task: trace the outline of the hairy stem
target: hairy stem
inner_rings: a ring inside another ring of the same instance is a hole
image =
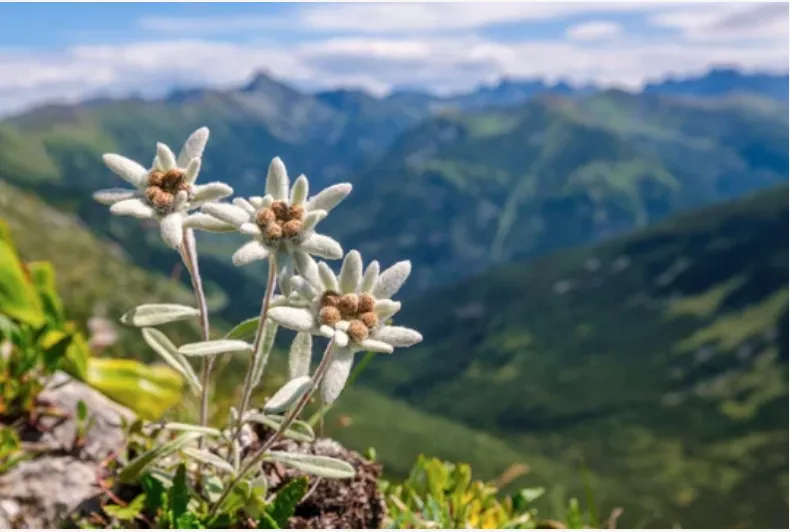
[[[185,229],[183,237],[183,244],[179,249],[184,263],[190,275],[199,311],[203,341],[209,341],[210,335],[209,318],[207,304],[199,269],[197,252],[194,235],[191,229]],[[211,366],[213,361],[203,357],[201,364],[201,372],[200,377],[202,389],[200,407],[200,426],[206,426],[208,418],[208,383]],[[203,438],[200,438],[200,448],[203,444]]]
[[[249,458],[244,466],[234,480],[229,482],[221,496],[214,505],[209,515],[214,515],[224,501],[231,492],[236,483],[250,472],[252,468],[260,464],[263,460],[267,451],[279,440],[295,419],[299,416],[308,403],[310,398],[319,385],[331,362],[333,352],[334,340],[330,340],[325,350],[322,358],[313,376],[313,383],[307,392],[303,394],[299,401],[280,425],[275,433],[268,438],[256,452],[253,456]]]
[[[265,329],[265,325],[270,305],[274,290],[276,266],[276,262],[273,255],[269,257],[268,266],[268,277],[266,291],[263,298],[258,326],[253,344],[252,357],[244,381],[242,389],[242,397],[238,411],[239,415],[235,429],[232,441],[237,439],[241,432],[244,422],[244,414],[247,410],[253,389],[252,381],[253,373],[257,358],[263,355],[259,352],[262,347]]]

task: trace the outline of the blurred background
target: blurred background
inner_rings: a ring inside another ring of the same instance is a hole
[[[621,526],[788,527],[788,7],[786,3],[711,3],[562,4],[0,4],[0,212],[25,260],[51,260],[68,314],[90,335],[95,352],[153,361],[155,356],[135,332],[113,325],[124,311],[142,302],[191,301],[187,276],[178,269],[179,258],[142,222],[111,217],[89,194],[121,183],[100,162],[103,152],[118,152],[147,164],[159,140],[177,149],[192,130],[205,125],[212,130],[200,179],[227,181],[239,196],[261,195],[269,160],[280,155],[292,175],[307,174],[314,191],[341,180],[354,183],[354,192],[323,225],[323,232],[385,265],[408,258],[413,264],[400,321],[423,332],[424,342],[411,350],[373,357],[330,414],[323,430],[360,452],[372,446],[390,478],[405,476],[419,453],[471,464],[476,476],[516,487],[544,486],[546,505],[575,494],[607,513],[622,507]],[[217,330],[257,314],[266,276],[262,266],[234,267],[229,258],[240,239],[200,233],[199,245]],[[228,360],[215,404],[232,397],[240,366]],[[175,331],[182,341],[194,341],[195,330]]]

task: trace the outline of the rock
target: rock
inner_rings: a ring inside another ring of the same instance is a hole
[[[20,437],[28,444],[43,452],[31,460],[24,461],[0,477],[0,528],[58,528],[75,510],[93,506],[93,500],[101,491],[97,483],[100,464],[111,452],[119,450],[125,440],[121,425],[122,416],[131,421],[135,416],[131,411],[113,402],[86,384],[70,379],[67,375],[59,373],[39,396],[39,401],[71,416],[76,410],[77,403],[81,400],[86,404],[89,418],[93,416],[94,421],[87,434],[82,448],[74,450],[74,442],[78,427],[72,416],[64,419],[47,416],[42,416],[38,422],[40,430],[24,430]]]
[[[349,462],[356,471],[356,475],[349,479],[333,479],[310,477],[310,487],[307,495],[296,508],[294,516],[289,520],[289,528],[300,529],[350,529],[376,529],[381,527],[386,516],[386,505],[378,486],[378,480],[381,473],[381,466],[365,459],[357,453],[347,449],[332,439],[319,439],[310,443],[298,443],[288,440],[274,446],[278,450],[333,457]],[[278,464],[266,462],[263,466],[270,488],[274,492],[294,478],[305,474]],[[256,427],[260,439],[264,441],[270,432]]]

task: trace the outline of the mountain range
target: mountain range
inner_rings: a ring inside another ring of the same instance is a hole
[[[787,526],[787,444],[787,207],[788,129],[787,76],[753,75],[717,69],[704,76],[649,85],[640,93],[513,80],[448,98],[412,91],[378,97],[353,89],[305,93],[262,72],[243,86],[228,90],[184,89],[157,101],[133,98],[44,106],[0,122],[0,217],[9,219],[25,258],[53,260],[75,318],[87,319],[99,302],[114,319],[140,298],[189,298],[183,287],[168,279],[179,261],[141,221],[112,217],[89,197],[93,190],[118,184],[100,160],[103,152],[121,153],[145,163],[158,140],[177,147],[194,128],[209,125],[211,136],[200,180],[225,180],[241,195],[260,195],[270,158],[282,156],[292,176],[307,173],[314,191],[335,181],[352,181],[355,191],[322,225],[323,231],[386,266],[402,258],[413,261],[413,273],[405,288],[404,322],[422,331],[426,340],[417,349],[375,360],[333,415],[355,420],[337,436],[358,446],[375,444],[387,469],[402,474],[419,450],[470,463],[486,476],[520,460],[531,466],[526,484],[557,484],[579,495],[582,486],[572,464],[584,460],[603,506],[626,505],[629,524],[724,526]],[[237,321],[257,314],[260,294],[266,277],[261,264],[236,269],[227,258],[240,239],[200,233],[201,267],[212,303],[223,321]],[[143,346],[123,334],[121,348],[144,359]],[[122,278],[125,290],[112,288]]]

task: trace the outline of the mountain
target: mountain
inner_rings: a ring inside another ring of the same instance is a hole
[[[699,76],[679,78],[670,78],[663,81],[647,84],[643,90],[647,93],[655,93],[701,97],[713,97],[747,93],[770,98],[786,103],[788,99],[790,79],[787,74],[779,74],[757,73],[751,74],[743,73],[733,68],[714,68],[705,74]]]
[[[592,247],[577,248],[534,261],[496,268],[474,278],[406,302],[399,321],[422,332],[425,342],[397,356],[378,357],[363,373],[360,383],[433,414],[452,419],[502,439],[518,452],[568,463],[580,459],[597,478],[616,484],[628,496],[610,497],[607,489],[599,486],[595,497],[623,506],[631,525],[702,527],[787,527],[788,437],[788,187],[784,185],[732,203],[689,212],[647,229]]]
[[[610,91],[575,100],[546,95],[514,107],[467,112],[446,112],[426,120],[400,136],[384,156],[355,177],[355,191],[343,205],[344,215],[329,217],[323,224],[331,235],[386,264],[409,256],[415,269],[409,288],[413,293],[478,272],[492,264],[544,254],[559,249],[592,242],[638,227],[643,227],[673,212],[719,201],[787,180],[788,152],[787,107],[767,100],[734,98],[701,101]]]

